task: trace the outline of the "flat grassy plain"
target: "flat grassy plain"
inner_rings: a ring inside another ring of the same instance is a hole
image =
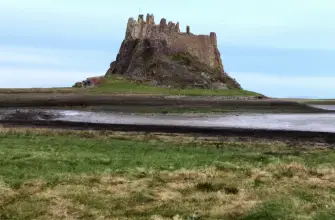
[[[151,219],[155,220],[166,219],[198,219],[277,220],[303,219],[320,220],[335,219],[335,150],[326,146],[298,143],[293,146],[281,142],[243,141],[235,141],[197,138],[190,136],[135,133],[77,131],[55,131],[44,129],[9,129],[1,128],[0,136],[0,219]]]

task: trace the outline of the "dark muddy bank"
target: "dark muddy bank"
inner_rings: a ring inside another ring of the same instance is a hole
[[[68,108],[80,108],[95,111],[128,112],[146,112],[150,113],[159,112],[261,112],[282,112],[293,113],[297,112],[302,113],[315,113],[330,112],[329,110],[321,109],[294,102],[271,99],[249,100],[228,100],[224,97],[190,97],[168,96],[122,95],[96,95],[74,94],[63,94],[55,93],[46,94],[32,94],[0,94],[0,107],[45,107]]]
[[[1,112],[0,118],[0,122],[3,121],[12,121],[19,122],[37,120],[51,120],[60,117],[61,115],[60,113],[47,111],[43,110],[31,109],[16,109],[18,110],[7,111]]]
[[[55,121],[27,120],[23,121],[2,120],[0,123],[5,127],[18,127],[41,128],[66,129],[81,130],[95,130],[139,132],[152,132],[159,133],[182,134],[190,134],[204,136],[217,136],[229,138],[230,137],[245,140],[262,139],[274,141],[275,140],[293,143],[298,142],[313,142],[320,143],[335,144],[335,133],[323,132],[301,131],[274,130],[260,129],[231,128],[213,127],[180,126],[160,125],[142,125],[120,124],[109,124],[93,123],[77,122]]]

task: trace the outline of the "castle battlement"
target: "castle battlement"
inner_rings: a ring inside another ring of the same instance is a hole
[[[188,35],[196,37],[207,37],[213,45],[217,45],[217,41],[215,32],[212,32],[208,35],[196,35],[192,34],[190,30],[190,26],[186,26],[185,32],[180,32],[180,26],[179,21],[175,23],[171,21],[167,22],[166,18],[162,18],[158,24],[155,23],[155,19],[153,14],[147,13],[145,21],[143,13],[139,15],[137,21],[133,18],[129,18],[127,26],[126,34],[126,38],[130,37],[134,39],[149,38],[156,37],[165,38],[171,36],[175,36],[177,35],[184,36]]]

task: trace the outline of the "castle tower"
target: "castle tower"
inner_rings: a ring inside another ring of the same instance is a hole
[[[217,37],[215,32],[210,32],[210,38],[211,44],[217,46]]]
[[[142,14],[141,13],[138,17],[138,23],[141,24],[142,24],[144,20],[143,19],[144,15]]]
[[[160,31],[164,31],[165,27],[167,26],[166,19],[164,18],[162,18],[160,22],[160,28],[159,26]]]
[[[146,17],[146,21],[147,25],[149,22],[149,15],[150,17],[149,13],[147,13]]]
[[[179,23],[178,21],[175,27],[177,32],[179,33],[180,31]]]
[[[150,16],[149,12],[146,17],[146,24],[154,25],[155,23],[154,19],[154,15],[152,13]]]

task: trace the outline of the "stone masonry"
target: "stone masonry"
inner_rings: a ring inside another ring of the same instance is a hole
[[[167,23],[166,19],[162,18],[159,23],[160,24],[155,24],[154,15],[147,14],[145,22],[143,19],[143,15],[139,15],[137,22],[133,18],[129,18],[127,26],[126,34],[126,38],[131,39],[157,39],[166,41],[171,51],[168,52],[187,52],[196,57],[202,62],[206,64],[212,68],[216,68],[224,72],[223,66],[219,51],[217,47],[217,40],[216,33],[212,32],[208,35],[195,35],[190,32],[190,28],[191,27],[187,26],[185,32],[181,32],[179,26],[179,22],[175,23],[171,22],[171,21]]]

